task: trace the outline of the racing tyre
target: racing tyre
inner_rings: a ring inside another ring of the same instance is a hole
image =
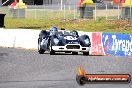
[[[78,52],[72,52],[72,55],[78,55]]]
[[[38,39],[38,50],[39,54],[44,54],[45,50],[44,51],[41,47],[40,41]]]
[[[55,55],[55,51],[52,49],[52,44],[50,40],[50,55]]]
[[[89,56],[89,52],[83,52],[83,55],[87,56],[88,54]]]
[[[87,81],[85,77],[83,76],[78,76],[77,74],[76,79],[77,83],[82,86],[82,85],[86,84],[86,80]]]
[[[50,55],[55,55],[55,51],[51,49],[50,51]]]
[[[66,51],[65,53],[72,53],[70,51]]]

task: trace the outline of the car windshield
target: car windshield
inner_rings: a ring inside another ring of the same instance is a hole
[[[72,36],[76,37],[76,33],[74,32],[66,32],[65,31],[64,36]]]
[[[66,36],[71,36],[75,37],[77,36],[70,33],[66,33],[68,34],[64,34],[64,38]]]

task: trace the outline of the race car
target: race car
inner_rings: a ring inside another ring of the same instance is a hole
[[[41,55],[42,54],[46,51],[49,51],[50,53],[50,55],[54,55],[56,52],[60,52],[71,53],[74,55],[76,55],[79,53],[77,52],[82,52],[84,56],[85,55],[89,55],[89,53],[91,45],[90,39],[88,35],[83,35],[79,36],[77,31],[74,30],[69,32],[65,31],[65,29],[58,30],[58,28],[56,27],[52,27],[49,31],[45,30],[41,30],[39,34],[38,43],[38,51]]]

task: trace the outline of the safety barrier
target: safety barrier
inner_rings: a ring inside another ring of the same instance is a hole
[[[132,34],[126,34],[110,33],[94,32],[83,32],[79,31],[79,35],[86,34],[90,37],[91,43],[92,44],[91,47],[90,54],[93,55],[106,55],[123,56],[132,56]],[[19,47],[29,49],[37,49],[38,45],[38,37],[40,30],[36,30],[22,29],[0,29],[0,46],[7,47],[12,47],[17,48]]]
[[[8,29],[10,30],[6,29],[0,29],[0,46],[8,47],[12,47],[16,48],[19,47],[29,49],[37,49],[38,36],[40,31],[41,30],[36,30],[22,29]]]
[[[92,44],[91,51],[90,51],[92,55],[106,55],[121,56],[132,56],[132,34],[126,34],[110,33],[103,33],[97,32],[99,33],[92,33]]]
[[[102,42],[105,54],[109,54],[117,56],[132,56],[132,34],[119,34],[115,33],[117,34],[111,33],[103,33],[102,36]]]

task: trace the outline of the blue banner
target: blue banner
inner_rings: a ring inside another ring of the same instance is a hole
[[[106,33],[102,33],[102,42],[105,54],[111,54],[115,56],[132,56],[132,34],[118,34]]]

